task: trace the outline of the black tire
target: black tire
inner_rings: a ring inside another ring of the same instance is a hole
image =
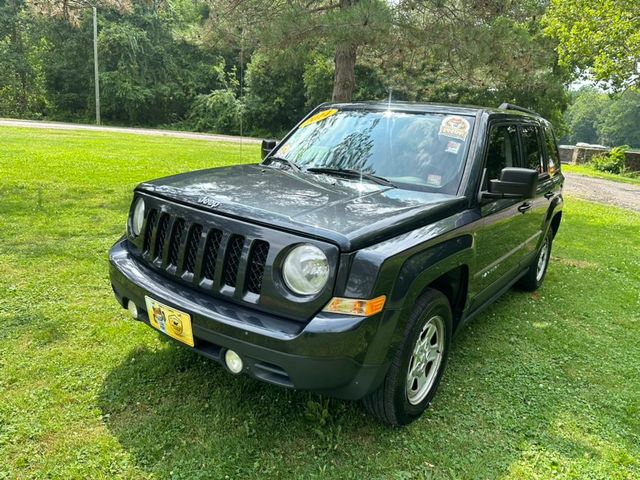
[[[436,392],[446,366],[451,342],[452,330],[452,317],[451,308],[447,297],[437,290],[427,289],[416,302],[405,329],[402,344],[395,354],[388,371],[380,387],[362,400],[367,411],[382,422],[392,426],[399,426],[408,424],[418,418],[428,406]],[[435,376],[424,398],[416,404],[409,403],[407,388],[409,368],[417,341],[423,333],[423,328],[435,317],[441,317],[443,337],[442,344],[442,356],[439,362]]]
[[[536,256],[530,265],[525,275],[517,282],[516,286],[520,289],[526,291],[535,291],[541,286],[545,278],[551,254],[553,237],[553,233],[550,228]],[[538,264],[542,255],[545,255],[543,266],[542,274],[539,276]],[[546,247],[546,254],[544,253]]]

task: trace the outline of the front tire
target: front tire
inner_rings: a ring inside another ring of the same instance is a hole
[[[445,369],[450,347],[452,332],[452,317],[451,308],[447,297],[437,290],[427,289],[417,301],[408,321],[401,346],[396,353],[381,386],[374,392],[363,399],[364,406],[370,413],[384,423],[394,426],[406,425],[417,419],[428,406],[435,394]]]
[[[553,238],[553,233],[550,228],[537,255],[529,267],[525,275],[518,281],[517,285],[521,290],[528,291],[535,291],[541,286],[545,278],[551,254],[551,250]]]

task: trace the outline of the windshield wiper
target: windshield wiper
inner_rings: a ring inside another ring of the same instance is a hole
[[[332,168],[324,167],[313,167],[305,169],[305,172],[316,173],[321,173],[349,178],[363,178],[378,184],[396,188],[398,187],[387,179],[383,177],[353,169]]]
[[[295,163],[283,157],[275,156],[270,156],[265,159],[271,161],[265,166],[269,166],[271,163],[276,162],[280,162],[280,163],[288,166],[296,171],[301,171],[301,168]]]

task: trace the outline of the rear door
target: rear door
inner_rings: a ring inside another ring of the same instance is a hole
[[[544,135],[541,124],[533,122],[520,125],[520,133],[523,151],[524,167],[536,170],[539,176],[536,196],[528,200],[521,206],[521,210],[527,209],[523,212],[524,221],[522,227],[526,232],[527,239],[523,249],[523,254],[521,260],[522,267],[528,265],[536,254],[540,243],[550,200],[553,196],[554,182],[549,172],[550,165],[544,144]]]

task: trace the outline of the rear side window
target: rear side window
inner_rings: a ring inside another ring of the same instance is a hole
[[[518,166],[519,148],[517,133],[517,127],[514,125],[500,125],[492,127],[490,132],[486,165],[487,172],[485,177],[487,181],[500,178],[500,174],[503,168]]]
[[[544,160],[543,159],[542,150],[539,139],[538,127],[533,125],[523,125],[521,128],[521,132],[524,155],[524,167],[536,170],[540,174],[545,172]]]
[[[560,160],[556,142],[553,133],[549,127],[545,126],[544,129],[544,133],[546,148],[548,159],[548,170],[549,174],[553,176],[556,172],[560,164]]]

